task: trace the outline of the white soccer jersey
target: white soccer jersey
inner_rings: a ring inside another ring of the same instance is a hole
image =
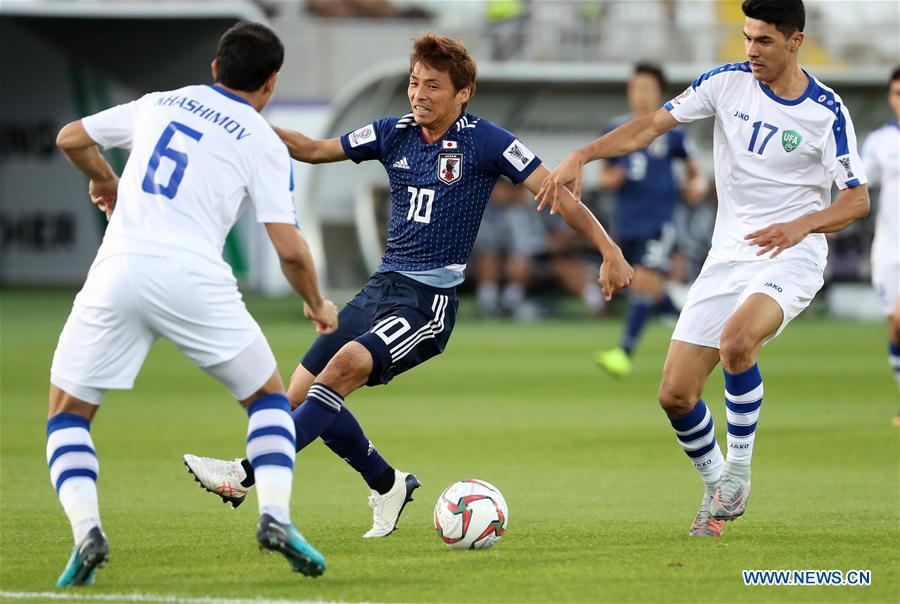
[[[131,148],[131,153],[119,182],[117,203],[97,258],[119,253],[136,253],[167,256],[193,253],[223,264],[222,251],[226,237],[250,197],[255,208],[257,221],[263,223],[296,223],[291,191],[293,187],[290,158],[286,147],[263,117],[245,100],[218,86],[194,85],[172,91],[150,93],[135,101],[114,107],[83,119],[82,123],[90,137],[101,146]]]
[[[862,158],[870,184],[882,188],[878,199],[875,235],[872,248],[872,260],[873,268],[883,265],[900,265],[900,122],[894,121],[872,132],[867,138],[863,146]]]
[[[730,260],[756,260],[759,247],[748,245],[744,238],[747,234],[775,223],[787,222],[827,207],[830,203],[832,181],[841,189],[866,183],[866,178],[856,148],[856,139],[849,113],[838,94],[808,74],[809,84],[803,95],[794,101],[779,98],[752,75],[748,62],[721,66],[703,75],[680,95],[664,105],[677,121],[684,123],[715,115],[714,158],[718,208],[710,256]],[[805,257],[824,267],[828,252],[824,234],[813,234],[780,255]]]

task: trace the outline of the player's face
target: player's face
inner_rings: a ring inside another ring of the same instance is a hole
[[[803,38],[803,32],[795,32],[790,38],[786,38],[774,25],[757,19],[746,18],[744,26],[745,48],[746,54],[750,61],[751,70],[756,79],[765,82],[775,82],[790,64],[792,57],[798,50]]]
[[[889,103],[894,112],[898,120],[900,120],[900,80],[892,80],[889,86],[888,97]]]
[[[410,75],[408,89],[408,96],[415,121],[425,128],[439,128],[445,124],[452,123],[462,111],[462,105],[468,101],[469,95],[468,89],[456,91],[448,73],[437,70],[418,61],[414,66]]]
[[[641,116],[651,113],[657,109],[662,105],[662,91],[656,78],[648,74],[636,74],[630,80],[627,87],[627,94],[628,100],[632,113],[636,116]]]

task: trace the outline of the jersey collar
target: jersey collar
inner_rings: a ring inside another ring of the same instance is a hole
[[[815,80],[806,70],[801,68],[801,69],[808,79],[808,86],[802,95],[796,99],[790,100],[778,96],[761,82],[762,81],[757,80],[759,88],[771,99],[780,104],[791,106],[797,105],[799,104],[812,95],[816,87]]]
[[[245,99],[227,90],[220,86],[214,84],[212,85],[206,85],[211,88],[226,97],[238,102],[245,104],[252,107],[251,103]]]

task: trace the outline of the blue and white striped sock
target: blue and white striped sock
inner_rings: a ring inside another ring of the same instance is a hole
[[[890,362],[896,382],[900,385],[900,343],[889,342],[889,346]]]
[[[248,407],[247,457],[253,467],[260,514],[266,513],[272,516],[277,522],[285,523],[290,521],[289,507],[291,495],[295,450],[295,434],[294,423],[290,413],[290,403],[284,394],[270,394],[258,399]]]
[[[49,419],[47,423],[47,445],[46,452],[51,481],[57,492],[59,499],[72,527],[75,544],[80,543],[92,528],[100,525],[99,505],[96,483],[99,472],[99,464],[89,430],[90,422],[84,417],[76,414],[60,413]]]
[[[713,418],[704,402],[701,398],[687,415],[670,420],[679,443],[685,451],[694,466],[698,471],[707,487],[712,487],[721,477],[724,460],[720,449],[715,438],[715,430]]]
[[[732,463],[750,465],[752,455],[756,429],[763,396],[763,386],[762,379],[758,365],[754,363],[752,367],[741,373],[733,374],[723,370],[725,381],[725,393],[727,413],[728,447],[727,460]]]

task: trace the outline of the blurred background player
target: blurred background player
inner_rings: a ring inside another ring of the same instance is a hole
[[[895,115],[895,119],[869,134],[863,146],[862,157],[870,184],[874,187],[880,187],[881,191],[877,199],[877,213],[875,235],[871,251],[872,280],[881,302],[881,307],[888,320],[889,358],[896,382],[900,391],[900,317],[897,313],[900,284],[900,66],[893,71],[888,90],[888,102]],[[895,425],[900,425],[900,412],[894,419]]]
[[[90,178],[90,196],[110,221],[104,240],[61,334],[52,364],[47,429],[47,458],[52,481],[73,530],[75,548],[56,586],[92,584],[95,570],[108,559],[108,543],[101,529],[96,481],[100,466],[88,429],[107,389],[130,389],[154,341],[161,336],[171,341],[184,355],[227,388],[248,411],[247,456],[259,482],[259,522],[256,535],[261,547],[283,553],[295,571],[314,576],[324,572],[325,561],[291,522],[289,510],[293,473],[294,427],[275,359],[261,330],[244,305],[232,271],[222,258],[223,242],[249,197],[275,248],[289,283],[305,299],[304,313],[326,334],[337,326],[336,307],[319,292],[313,261],[297,227],[291,192],[291,166],[286,147],[259,113],[272,97],[285,50],[277,36],[262,24],[238,23],[222,36],[211,68],[216,85],[197,85],[166,92],[157,92],[70,123],[61,130],[56,141],[69,160]],[[97,145],[132,149],[120,180],[98,150]]]
[[[599,186],[617,191],[615,233],[626,259],[635,269],[635,277],[628,294],[629,308],[618,348],[595,354],[596,363],[615,377],[625,377],[630,371],[631,359],[647,320],[654,314],[665,314],[677,317],[678,310],[666,290],[666,278],[670,270],[670,257],[676,243],[676,228],[672,221],[674,208],[683,194],[685,200],[692,205],[702,203],[707,190],[707,184],[694,157],[693,146],[681,129],[674,129],[657,138],[646,147],[601,163]],[[615,119],[607,133],[631,119],[652,114],[662,106],[666,82],[663,71],[656,65],[641,63],[636,66],[627,87],[627,96],[632,114]],[[687,174],[680,192],[674,169],[675,160],[682,160]]]
[[[525,187],[513,185],[507,178],[499,178],[484,213],[475,244],[476,264],[475,269],[477,310],[482,317],[492,317],[502,313],[507,313],[521,320],[535,318],[535,306],[526,300],[526,293],[534,271],[534,256],[545,249],[545,235],[540,215],[535,213],[525,200]]]
[[[680,444],[706,486],[689,535],[699,537],[720,536],[725,522],[743,516],[749,496],[751,460],[764,389],[757,359],[763,344],[776,337],[805,309],[822,286],[828,248],[824,233],[838,232],[867,215],[870,201],[850,115],[840,96],[799,67],[798,54],[804,39],[805,9],[801,0],[745,0],[743,35],[748,62],[725,64],[700,76],[691,86],[655,113],[635,119],[568,156],[549,176],[537,198],[551,204],[560,185],[571,186],[577,196],[581,195],[584,163],[627,154],[683,123],[715,116],[714,161],[719,205],[711,251],[679,317],[666,358],[658,397]],[[716,441],[713,417],[701,397],[711,371],[721,362],[724,374],[728,456],[724,459]],[[833,182],[841,191],[832,203],[830,197]]]
[[[458,301],[455,288],[464,281],[464,272],[490,194],[500,175],[536,194],[549,172],[538,157],[510,132],[465,111],[476,86],[476,64],[461,41],[425,32],[415,40],[410,58],[407,94],[411,113],[377,120],[335,139],[314,140],[296,131],[279,131],[295,160],[312,163],[377,160],[385,166],[391,187],[391,207],[387,245],[381,265],[362,290],[340,311],[338,331],[317,338],[296,368],[287,393],[293,404],[297,452],[321,436],[325,444],[359,473],[371,490],[373,525],[364,538],[383,538],[394,531],[404,507],[420,484],[415,475],[395,469],[380,455],[344,402],[347,396],[362,386],[378,386],[442,353],[455,324]],[[586,236],[604,256],[599,279],[607,296],[630,283],[632,271],[620,250],[589,211],[569,195],[563,196],[558,213],[574,228]],[[238,506],[253,483],[253,468],[244,460],[229,461],[187,454],[184,461],[205,488]]]

